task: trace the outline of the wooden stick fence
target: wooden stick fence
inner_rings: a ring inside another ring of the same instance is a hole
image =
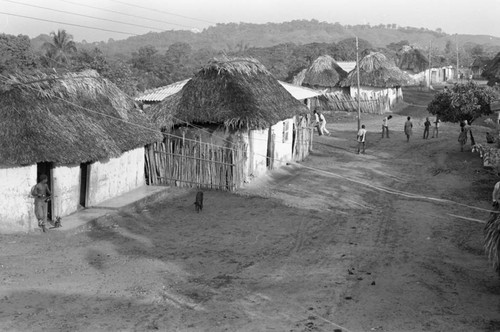
[[[167,185],[184,186],[225,190],[234,190],[243,185],[246,156],[246,143],[235,144],[232,148],[219,146],[198,140],[175,137],[167,135],[163,142],[157,142],[147,146],[145,156],[146,178],[149,185]]]
[[[357,111],[357,99],[345,94],[326,94],[327,104],[325,108],[335,111],[345,111],[350,112]],[[365,113],[382,114],[386,110],[390,108],[388,97],[380,96],[375,99],[364,99],[360,100],[360,106],[361,112]]]

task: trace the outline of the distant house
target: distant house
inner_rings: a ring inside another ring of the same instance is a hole
[[[161,102],[151,107],[147,112],[153,123],[166,131],[166,140],[162,147],[153,147],[151,153],[151,161],[159,154],[166,157],[150,167],[151,182],[215,188],[233,190],[252,178],[292,160],[301,160],[307,156],[312,138],[307,119],[309,111],[305,104],[292,96],[286,89],[287,84],[280,84],[259,61],[249,58],[232,58],[212,61],[200,70],[195,76],[185,83],[180,91],[167,97]],[[177,157],[184,158],[183,165],[191,170],[188,174],[165,168],[160,165],[176,165]],[[288,87],[303,93],[294,87]],[[307,92],[303,97],[308,98]]]
[[[400,52],[397,57],[397,66],[402,70],[412,75],[417,74],[423,72],[429,68],[429,62],[425,55],[418,49],[410,46],[404,46]]]
[[[488,85],[492,86],[500,83],[500,51],[487,65],[484,69],[482,76],[487,79],[488,79]]]
[[[470,67],[470,71],[471,71],[473,78],[478,79],[482,78],[482,74],[485,69],[491,60],[490,58],[485,56],[480,56],[482,57],[477,57],[472,63]]]
[[[360,96],[358,96],[357,83],[357,75],[356,70],[351,71],[349,75],[339,84],[343,87],[349,88],[351,97],[355,98],[359,97],[362,103],[372,104],[377,111],[382,113],[390,110],[397,103],[403,100],[402,86],[411,84],[412,80],[408,74],[402,71],[386,58],[383,54],[376,52],[371,52],[362,59],[359,63],[360,89]]]
[[[49,206],[50,216],[65,216],[83,207],[91,206],[144,185],[144,145],[161,139],[161,134],[150,125],[146,117],[134,106],[134,102],[112,83],[102,78],[94,70],[79,73],[21,76],[13,77],[2,85],[0,112],[0,142],[0,202],[0,232],[27,232],[37,227],[30,190],[42,173],[49,177],[49,184],[54,196]]]

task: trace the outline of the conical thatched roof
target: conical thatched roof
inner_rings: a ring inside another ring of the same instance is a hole
[[[227,58],[220,60],[214,59],[203,68],[177,93],[168,97],[162,102],[152,107],[148,113],[153,121],[160,127],[168,128],[175,123],[221,124],[229,128],[265,128],[275,124],[280,121],[308,111],[306,107],[287,92],[261,63],[251,58]]]
[[[491,60],[488,56],[480,56],[476,58],[475,58],[470,67],[472,68],[470,69],[479,69],[484,68],[488,65]]]
[[[489,83],[493,84],[496,82],[500,82],[500,51],[494,58],[494,59],[490,61],[483,71],[482,76],[488,79]]]
[[[301,85],[313,88],[327,88],[336,87],[340,81],[347,77],[347,72],[343,70],[331,56],[327,55],[324,55],[319,57],[312,63],[310,67],[298,74],[294,79],[294,84]]]
[[[364,57],[359,63],[360,85],[364,86],[379,87],[384,88],[404,86],[412,83],[411,77],[397,67],[382,54],[378,52],[372,52]],[[357,85],[357,78],[356,73],[357,69],[355,68],[348,76],[348,77],[339,84],[342,86],[353,86]]]
[[[397,62],[397,66],[402,70],[409,71],[415,73],[419,73],[427,69],[429,65],[429,61],[422,53],[419,49],[414,48],[410,46],[404,46],[401,53],[398,56]]]
[[[0,86],[0,165],[25,165],[40,162],[56,162],[62,164],[78,163],[119,156],[123,152],[136,148],[157,140],[161,140],[161,135],[153,130],[147,119],[139,110],[134,108],[133,101],[112,83],[102,78],[94,71],[86,71],[81,73],[57,74],[48,75],[41,73],[30,75],[22,75],[12,76]]]

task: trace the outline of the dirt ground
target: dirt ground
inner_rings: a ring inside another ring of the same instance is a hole
[[[458,125],[442,124],[439,138],[422,139],[425,108],[413,105],[400,110],[391,121],[391,139],[380,139],[382,115],[361,115],[368,130],[367,155],[355,155],[356,119],[351,115],[335,115],[327,118],[332,136],[315,137],[314,151],[306,161],[284,167],[253,183],[237,193],[205,191],[205,209],[198,215],[193,208],[195,190],[179,189],[172,197],[104,221],[90,231],[76,234],[54,231],[45,234],[1,235],[0,274],[0,330],[5,331],[438,331],[500,331],[500,281],[482,252],[482,229],[489,213],[473,207],[489,209],[491,191],[498,178],[495,171],[483,169],[479,156],[470,152],[458,152]],[[414,134],[408,144],[403,136],[402,127],[407,114],[413,116]],[[483,142],[487,127],[472,126],[477,140]],[[408,97],[411,103],[424,103],[426,96]]]

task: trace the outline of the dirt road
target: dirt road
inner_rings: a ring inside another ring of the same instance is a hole
[[[194,191],[180,191],[175,197],[153,204],[133,213],[107,220],[91,231],[74,235],[54,231],[44,235],[1,235],[0,264],[0,331],[143,331],[147,330],[186,331],[500,331],[500,280],[493,272],[482,252],[482,224],[471,219],[486,220],[488,213],[471,207],[488,208],[496,173],[482,169],[479,157],[471,152],[459,153],[457,127],[444,124],[439,139],[421,139],[424,112],[409,108],[402,113],[414,115],[415,134],[407,144],[401,130],[406,116],[394,115],[390,139],[380,139],[381,116],[363,116],[369,132],[367,155],[355,155],[355,119],[346,115],[330,119],[331,137],[317,137],[313,154],[303,163],[284,167],[235,194],[211,191],[205,192],[205,209],[198,215],[193,209]],[[487,128],[474,127],[479,142]]]

